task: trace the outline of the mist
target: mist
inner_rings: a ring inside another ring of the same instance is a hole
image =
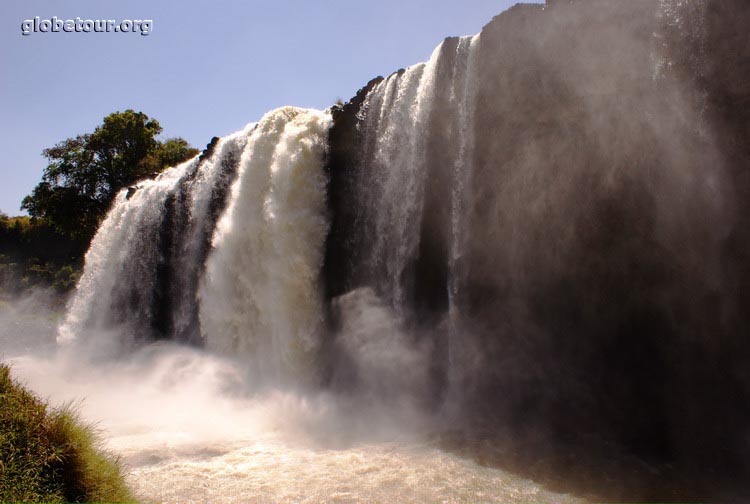
[[[346,336],[351,354],[360,357],[387,352],[368,360],[367,369],[357,368],[359,379],[344,392],[310,391],[308,387],[258,387],[244,362],[192,347],[167,342],[147,344],[116,358],[103,359],[98,348],[76,343],[50,348],[48,343],[55,331],[47,332],[47,344],[24,340],[21,351],[4,360],[11,364],[14,377],[54,406],[70,405],[84,421],[94,425],[107,450],[118,455],[137,497],[147,501],[255,502],[280,501],[318,502],[322,500],[360,501],[387,498],[395,493],[408,502],[419,502],[452,495],[457,499],[509,502],[537,502],[539,498],[578,503],[577,499],[543,491],[536,484],[496,470],[485,468],[444,451],[435,434],[437,426],[413,401],[411,394],[397,401],[377,389],[377,376],[388,377],[386,366],[392,365],[391,350],[375,349],[361,339],[364,332],[392,336],[395,323],[366,292],[361,302],[356,301],[355,313],[345,318],[357,317],[356,334]],[[419,382],[407,377],[400,380],[419,388]],[[418,355],[404,356],[412,366]],[[495,498],[498,487],[506,490]]]

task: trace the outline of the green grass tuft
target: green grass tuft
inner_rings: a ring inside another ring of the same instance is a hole
[[[83,423],[69,407],[51,409],[44,402],[21,386],[10,377],[10,369],[6,364],[0,364],[0,502],[38,502],[51,503],[74,502],[95,502],[124,503],[135,502],[124,481],[118,459],[102,449],[96,433],[92,427]]]

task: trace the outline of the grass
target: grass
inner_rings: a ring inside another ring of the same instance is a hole
[[[117,458],[103,450],[93,428],[83,423],[69,407],[53,409],[12,379],[8,365],[0,364],[0,502],[37,502],[52,503],[75,502],[136,502],[124,481],[121,468]]]

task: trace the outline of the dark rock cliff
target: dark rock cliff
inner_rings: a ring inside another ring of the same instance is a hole
[[[608,458],[618,458],[644,482],[640,498],[724,498],[750,479],[750,35],[750,5],[741,0],[708,0],[700,2],[561,0],[542,5],[519,5],[497,17],[482,30],[474,128],[477,133],[471,161],[473,172],[468,213],[469,247],[465,258],[467,293],[458,302],[463,318],[462,344],[477,354],[460,378],[464,429],[511,440],[526,468],[543,459],[570,466],[595,466]],[[356,275],[358,256],[367,243],[353,241],[356,218],[348,180],[361,167],[363,102],[377,79],[336,110],[330,140],[330,201],[333,220],[324,272],[329,299],[342,294],[363,283]],[[441,148],[452,132],[439,113],[434,113],[427,143],[429,164],[419,251],[407,273],[414,287],[411,310],[419,324],[431,325],[437,338],[447,309],[446,204],[450,181],[443,174],[448,163]],[[454,54],[455,41],[449,38],[442,49]],[[437,110],[442,101],[438,68]]]

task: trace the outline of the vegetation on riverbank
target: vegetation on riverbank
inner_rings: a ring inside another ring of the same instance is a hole
[[[6,364],[0,364],[0,502],[41,502],[50,503],[73,502],[135,502],[123,479],[122,469],[117,458],[103,450],[94,429],[81,421],[70,407],[53,409],[10,377],[10,369]]]

